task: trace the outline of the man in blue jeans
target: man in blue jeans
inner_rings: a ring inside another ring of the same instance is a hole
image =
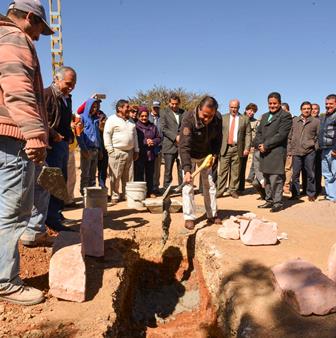
[[[43,96],[43,86],[38,59],[33,41],[37,41],[41,34],[50,36],[53,32],[46,22],[45,11],[39,0],[15,0],[10,5],[6,16],[0,15],[0,146],[0,300],[25,305],[32,305],[42,302],[44,298],[42,291],[24,285],[19,275],[19,259],[18,242],[30,219],[33,205],[35,165],[43,164],[46,156],[46,149],[48,145],[47,134],[48,125]]]
[[[325,105],[326,107],[326,114],[321,114],[320,121],[319,144],[322,151],[322,174],[324,178],[325,183],[326,199],[331,201],[335,203],[336,201],[336,94],[331,94],[326,97]]]

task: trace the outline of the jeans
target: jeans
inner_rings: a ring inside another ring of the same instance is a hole
[[[304,156],[299,156],[293,155],[292,164],[292,171],[293,169],[292,178],[292,184],[291,189],[293,197],[300,195],[300,172],[305,168],[305,180],[303,177],[303,181],[306,180],[306,191],[307,195],[311,197],[315,196],[316,192],[315,179],[315,151],[314,151]]]
[[[17,291],[23,284],[19,276],[19,260],[18,241],[28,224],[30,218],[33,205],[34,187],[34,175],[35,167],[33,162],[29,161],[23,149],[24,143],[16,139],[3,136],[0,136],[0,294],[7,294]]]
[[[94,187],[96,184],[96,177],[98,158],[98,149],[92,149],[88,150],[88,157],[83,156],[83,154],[81,150],[80,159],[81,176],[80,185],[80,192],[83,196],[84,192],[84,188],[89,187]]]
[[[63,141],[52,144],[52,149],[48,151],[48,153],[46,161],[49,167],[57,167],[61,169],[64,177],[65,181],[67,181],[67,168],[69,153],[69,147],[67,142]],[[46,224],[51,226],[58,225],[62,223],[62,217],[61,213],[63,209],[64,205],[63,201],[51,195],[49,202],[48,213],[46,221]]]
[[[102,152],[102,159],[98,159],[98,165],[97,163],[98,171],[98,178],[99,186],[105,188],[106,188],[107,171],[108,167],[108,154],[106,150],[104,149]]]
[[[27,227],[23,235],[25,240],[29,240],[34,241],[37,234],[46,232],[46,228],[45,224],[47,216],[50,195],[48,191],[44,189],[37,183],[37,179],[41,172],[42,167],[36,164],[35,169],[34,192],[34,198],[32,211],[30,219]]]
[[[332,149],[330,148],[328,149],[323,149],[322,152],[322,174],[324,178],[325,184],[326,198],[329,200],[336,201],[336,158],[331,155]]]

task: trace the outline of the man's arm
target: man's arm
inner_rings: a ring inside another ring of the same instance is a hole
[[[190,151],[191,153],[192,131],[192,125],[190,119],[183,119],[181,127],[180,136],[179,148],[179,152],[181,159],[182,168],[185,173],[188,172],[190,173],[192,168]]]
[[[112,117],[109,117],[106,122],[104,128],[103,136],[105,148],[110,155],[112,153],[114,149],[113,145],[112,140],[114,129],[114,127]]]
[[[19,128],[23,135],[26,141],[26,148],[44,148],[48,146],[47,133],[42,116],[45,112],[39,109],[43,106],[39,106],[36,95],[34,85],[35,68],[32,50],[34,47],[29,45],[26,36],[20,32],[16,32],[7,35],[2,38],[0,42],[0,87],[2,91],[4,100],[4,105],[10,117]]]

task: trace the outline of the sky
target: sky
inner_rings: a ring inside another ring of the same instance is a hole
[[[182,87],[187,90],[199,93],[208,93],[217,99],[222,113],[227,112],[229,99],[238,98],[241,102],[241,113],[249,102],[255,102],[259,107],[258,115],[267,111],[267,95],[272,91],[281,92],[283,102],[288,102],[294,115],[299,115],[299,105],[306,100],[319,103],[323,112],[325,95],[336,92],[335,62],[336,58],[335,31],[336,0],[94,0],[62,0],[62,23],[65,64],[74,67],[78,74],[78,82],[73,94],[74,109],[95,92],[104,93],[108,96],[101,107],[108,116],[114,112],[114,104],[118,99],[135,96],[138,90],[146,90],[156,86],[175,88]],[[50,38],[42,36],[36,44],[40,61],[45,87],[52,81]],[[0,0],[0,12],[5,13],[10,0]],[[48,0],[41,0],[48,11]]]

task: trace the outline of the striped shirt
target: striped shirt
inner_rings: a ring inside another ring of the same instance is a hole
[[[35,148],[46,147],[48,144],[48,129],[47,116],[43,94],[43,84],[41,76],[39,63],[35,48],[30,37],[26,34],[7,17],[0,15],[0,135],[7,136],[26,141],[26,148]]]

